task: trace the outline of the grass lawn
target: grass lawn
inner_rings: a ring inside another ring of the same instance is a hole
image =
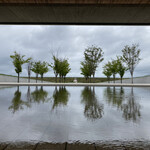
[[[66,77],[65,82],[68,83],[74,82],[72,81],[76,78],[79,84],[80,83],[89,83],[90,81],[90,80],[86,81],[85,78],[81,77]],[[55,82],[55,77],[45,77],[44,76],[43,81],[54,82]],[[103,82],[107,82],[107,78],[95,78],[95,82],[96,83]],[[57,78],[57,82],[60,82],[60,80],[61,79]],[[91,77],[91,82],[92,84],[94,81]],[[31,77],[31,79],[35,79],[35,77]],[[116,80],[120,80],[120,78],[116,78]],[[112,77],[110,80],[111,81],[113,81]],[[38,80],[41,80],[39,77]]]

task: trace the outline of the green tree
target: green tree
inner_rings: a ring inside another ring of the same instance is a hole
[[[39,61],[35,62],[33,62],[32,70],[36,75],[36,84],[37,82],[38,76],[40,72],[40,68],[41,62]]]
[[[48,62],[47,64],[44,60],[44,62],[40,62],[40,66],[39,73],[41,76],[41,82],[43,82],[43,75],[49,71],[48,66]]]
[[[67,59],[64,59],[61,63],[61,67],[62,65],[61,70],[61,75],[64,80],[65,83],[66,74],[67,75],[69,73],[71,69]]]
[[[60,67],[60,62],[58,57],[57,59],[57,57],[53,55],[53,62],[54,60],[53,64],[48,65],[53,69],[55,76],[55,81],[57,84],[57,78],[59,73]]]
[[[91,66],[89,62],[85,61],[81,62],[81,68],[80,66],[81,74],[85,77],[86,81],[86,83],[88,79],[91,78],[92,73],[91,70]]]
[[[141,59],[140,57],[139,59],[140,53],[141,50],[139,49],[138,48],[139,45],[135,44],[131,44],[133,45],[131,46],[126,45],[122,51],[123,54],[122,59],[126,64],[128,69],[130,72],[132,80],[131,82],[133,83],[133,74],[136,66],[139,62]]]
[[[125,73],[125,72],[127,69],[123,64],[122,59],[118,57],[117,58],[118,70],[118,74],[119,74],[121,79],[121,83],[122,83],[122,79]]]
[[[113,76],[114,82],[115,84],[116,75],[118,72],[118,64],[117,60],[111,60],[113,61],[109,63],[111,63],[111,72]]]
[[[66,75],[70,72],[71,69],[70,66],[68,62],[68,59],[62,59],[57,57],[53,55],[53,59],[54,63],[48,66],[50,66],[53,70],[55,75],[56,83],[57,81],[57,77],[59,76],[61,82],[63,78],[65,82]]]
[[[103,70],[103,74],[107,77],[108,81],[109,82],[110,82],[110,78],[112,74],[111,67],[111,63],[109,61],[108,63],[104,65]]]
[[[31,58],[25,59],[24,60],[25,55],[22,55],[18,53],[17,53],[15,50],[14,55],[10,55],[10,59],[11,57],[13,59],[13,63],[15,67],[15,70],[18,75],[18,84],[19,82],[20,73],[22,72],[22,65],[26,63],[28,63]]]
[[[100,62],[102,62],[104,60],[103,55],[104,55],[103,50],[99,47],[93,46],[92,44],[92,46],[87,48],[86,50],[85,48],[84,54],[85,60],[91,64],[91,68],[90,68],[92,72],[93,79],[94,79],[96,70]]]

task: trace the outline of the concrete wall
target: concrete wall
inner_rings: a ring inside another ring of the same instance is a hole
[[[17,82],[17,77],[6,76],[4,75],[0,75],[0,82]],[[27,83],[28,81],[28,79],[22,78],[20,78],[20,82],[22,82]],[[35,80],[30,80],[31,83],[35,83],[37,81]],[[38,83],[40,82],[42,81],[38,81]],[[44,83],[45,83],[45,82],[44,81]]]
[[[134,78],[133,81],[135,83],[144,83],[147,84],[145,83],[149,84],[150,82],[150,76],[146,76],[148,77],[144,77]],[[131,79],[127,79],[123,80],[122,84],[123,83],[131,83]],[[117,80],[116,83],[120,83],[120,80]],[[111,83],[113,83],[112,81]]]

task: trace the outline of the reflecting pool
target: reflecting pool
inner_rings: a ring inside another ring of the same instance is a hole
[[[26,86],[22,87],[0,87],[0,142],[13,141],[32,141],[55,142],[71,142],[78,141],[83,142],[114,141],[112,140],[127,141],[150,141],[150,88],[115,87],[63,87],[56,86],[50,87],[43,86],[31,87]]]

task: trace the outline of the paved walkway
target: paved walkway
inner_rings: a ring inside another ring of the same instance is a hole
[[[118,83],[22,83],[6,82],[0,82],[0,86],[111,86],[122,87],[120,86],[125,87],[150,87],[150,84],[134,84],[122,83],[124,84]]]

